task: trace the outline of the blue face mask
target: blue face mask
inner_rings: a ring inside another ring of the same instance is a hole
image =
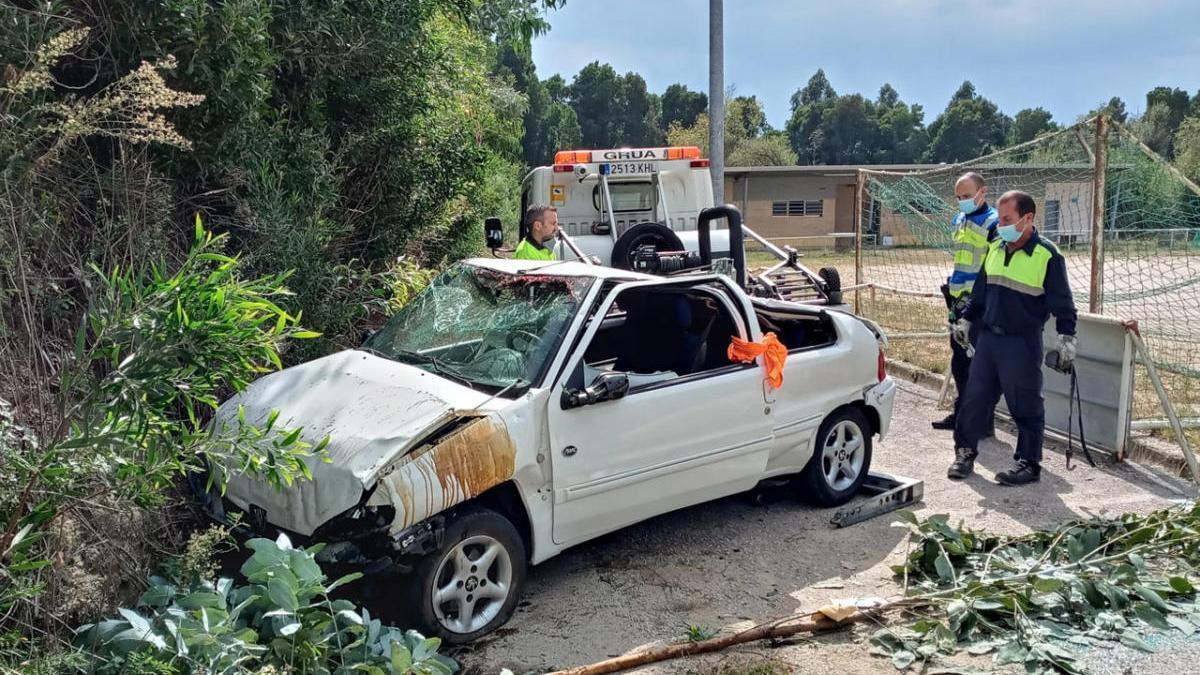
[[[1015,224],[1010,224],[1008,225],[999,225],[996,229],[997,234],[1004,242],[1011,243],[1017,241],[1020,237],[1022,232],[1018,230]]]
[[[974,198],[959,200],[958,205],[961,212],[968,215],[978,209]]]

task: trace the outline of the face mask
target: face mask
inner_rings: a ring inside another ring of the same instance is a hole
[[[978,207],[975,202],[974,198],[959,200],[959,209],[962,213],[967,214],[974,212]]]
[[[1020,237],[1022,233],[1017,228],[1015,224],[1011,224],[1009,225],[999,225],[996,230],[997,235],[1005,242],[1010,243],[1017,241]]]

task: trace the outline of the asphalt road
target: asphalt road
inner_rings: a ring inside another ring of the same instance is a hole
[[[895,597],[900,591],[888,568],[904,556],[906,535],[888,515],[840,530],[827,524],[832,512],[803,506],[786,494],[775,494],[760,504],[745,496],[723,499],[653,519],[579,546],[531,570],[526,597],[513,620],[491,638],[458,656],[469,672],[495,673],[505,666],[519,673],[581,665],[683,637],[687,623],[726,632],[799,611],[809,611],[839,597]],[[950,433],[932,431],[928,423],[946,413],[935,408],[935,392],[902,381],[889,437],[875,446],[874,467],[925,480],[925,497],[918,514],[949,513],[953,521],[1000,533],[1018,533],[1073,518],[1155,510],[1188,497],[1187,485],[1147,467],[1108,463],[1096,469],[1083,465],[1066,472],[1061,451],[1049,448],[1040,485],[1008,489],[992,482],[993,474],[1010,466],[1014,438],[1004,427],[982,445],[976,476],[960,484],[946,480],[945,471],[953,456]],[[644,673],[713,673],[730,659],[768,659],[783,673],[896,673],[889,661],[870,656],[864,640],[869,628],[852,632],[769,647],[757,645],[728,654],[671,662],[643,669]],[[1186,660],[1171,659],[1172,650],[1152,657],[1115,651],[1098,652],[1093,665],[1096,672],[1186,672]],[[1195,644],[1180,644],[1177,652],[1200,653]],[[979,660],[975,665],[989,668],[991,660]]]

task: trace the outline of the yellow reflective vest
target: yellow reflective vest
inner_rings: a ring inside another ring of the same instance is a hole
[[[954,259],[954,269],[948,280],[949,292],[951,296],[957,299],[965,293],[970,293],[987,254],[990,236],[998,220],[998,214],[993,207],[987,206],[980,213],[970,215],[959,213],[952,223],[954,227],[952,251]]]
[[[518,259],[542,261],[552,261],[556,259],[554,252],[548,247],[540,247],[535,245],[528,239],[523,239],[516,248],[514,254],[514,258]]]

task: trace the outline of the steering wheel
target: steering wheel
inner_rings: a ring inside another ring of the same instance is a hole
[[[520,329],[513,329],[505,336],[505,344],[508,348],[524,353],[531,347],[539,342],[542,337],[528,330]],[[516,346],[519,340],[525,343],[521,346]]]

